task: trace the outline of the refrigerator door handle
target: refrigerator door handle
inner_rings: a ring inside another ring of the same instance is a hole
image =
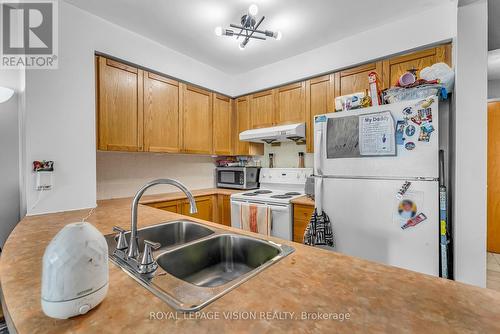
[[[313,170],[314,175],[322,175],[321,161],[322,147],[322,140],[323,134],[321,129],[319,129],[315,131],[314,142],[314,172]]]

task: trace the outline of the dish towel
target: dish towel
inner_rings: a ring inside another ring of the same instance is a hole
[[[323,211],[318,215],[318,209],[315,209],[312,215],[309,223],[305,231],[303,240],[304,244],[313,246],[326,245],[324,246],[334,247],[334,239],[331,222],[327,214]]]
[[[241,228],[244,230],[253,232],[265,235],[270,235],[271,226],[270,221],[270,210],[268,206],[250,204],[242,203],[240,207],[240,214]]]

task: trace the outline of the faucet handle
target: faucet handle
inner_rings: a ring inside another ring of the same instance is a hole
[[[161,244],[157,242],[155,242],[148,240],[144,240],[144,251],[143,253],[141,262],[139,266],[139,272],[142,274],[148,274],[152,273],[156,270],[158,266],[153,256],[152,251],[152,250],[156,250],[160,248]]]
[[[128,248],[128,244],[126,239],[125,236],[126,230],[121,228],[117,226],[114,226],[112,230],[119,233],[118,238],[116,249],[119,250],[124,250]]]

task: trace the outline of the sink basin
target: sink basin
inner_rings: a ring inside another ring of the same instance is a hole
[[[157,263],[165,271],[174,276],[197,286],[206,287],[217,287],[232,281],[258,268],[264,264],[270,261],[281,253],[280,249],[270,243],[257,239],[239,235],[232,235],[228,234],[215,236],[160,255],[157,259]]]
[[[138,229],[138,237],[139,249],[142,253],[144,246],[144,240],[148,240],[160,243],[161,245],[160,251],[170,248],[174,246],[188,243],[192,241],[206,237],[214,233],[214,231],[208,228],[196,223],[184,220],[165,223],[157,225]],[[130,244],[130,231],[125,234],[128,243]],[[115,247],[116,245],[116,236],[115,239],[115,245],[109,245]]]
[[[151,275],[142,275],[134,269],[115,252],[117,242],[116,233],[105,236],[109,249],[109,259],[140,284],[162,300],[177,310],[184,312],[196,312],[293,252],[293,248],[287,245],[248,236],[230,233],[225,230],[205,226],[190,220],[180,220],[143,228],[138,230],[139,248],[142,252],[144,240],[148,240],[160,243],[161,247],[153,253],[159,268]],[[125,233],[128,242],[130,237],[130,233]]]

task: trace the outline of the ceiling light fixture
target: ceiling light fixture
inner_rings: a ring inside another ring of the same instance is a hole
[[[0,86],[0,103],[6,102],[7,101],[13,96],[14,92],[14,90],[10,88]]]
[[[239,32],[235,32],[234,30],[230,29],[225,29],[219,26],[215,28],[215,34],[218,36],[236,36],[236,39],[239,39],[239,37],[243,37],[244,39],[239,45],[240,50],[244,50],[248,43],[250,39],[266,40],[266,37],[271,37],[277,40],[281,40],[283,34],[279,31],[274,32],[267,30],[260,30],[258,29],[261,24],[265,18],[263,15],[260,20],[256,21],[256,17],[258,13],[258,9],[257,5],[253,4],[248,8],[248,14],[242,15],[239,25],[235,24],[230,24],[230,28],[234,28],[239,30]]]

